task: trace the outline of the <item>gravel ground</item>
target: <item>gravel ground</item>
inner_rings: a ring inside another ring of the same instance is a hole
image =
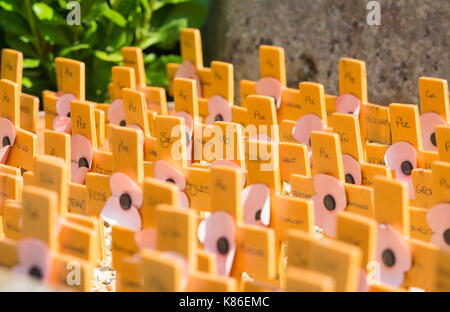
[[[112,267],[112,251],[111,253],[112,239],[111,234],[112,228],[109,224],[105,223],[104,231],[105,235],[106,256],[107,256],[106,260],[99,264],[99,265],[94,271],[94,278],[92,283],[91,292],[114,292],[116,289],[116,271]]]

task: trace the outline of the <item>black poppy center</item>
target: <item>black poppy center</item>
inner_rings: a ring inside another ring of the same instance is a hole
[[[345,174],[345,182],[351,184],[355,184],[355,181],[352,175],[350,174]]]
[[[169,178],[165,180],[167,181],[166,182],[172,183],[175,184],[175,183],[174,179],[170,178]]]
[[[3,147],[11,145],[11,143],[9,137],[5,136],[4,136],[2,140],[2,145]]]
[[[78,167],[80,168],[84,167],[89,168],[89,166],[88,162],[86,158],[83,157],[79,159],[78,163]]]
[[[446,230],[443,234],[444,242],[445,240],[446,244],[450,246],[450,228]]]
[[[436,136],[435,132],[433,132],[430,137],[430,140],[433,146],[437,146],[436,137]]]
[[[120,126],[125,127],[126,125],[126,121],[125,120],[121,120],[119,124]]]
[[[221,114],[217,114],[215,117],[215,121],[223,121],[223,116]]]
[[[394,266],[396,261],[394,252],[390,249],[387,249],[383,251],[382,256],[382,260],[384,264],[388,267],[390,267]]]
[[[310,147],[311,145],[312,147],[311,143],[311,138],[310,136],[308,142]]]
[[[412,162],[407,161],[403,161],[401,164],[401,170],[403,174],[408,176],[411,175],[411,170],[412,172],[413,167],[411,163]]]
[[[71,117],[71,112],[68,112],[66,116],[69,118]]]
[[[257,221],[261,220],[261,214],[262,210],[261,209],[259,210],[255,213],[255,220]]]
[[[334,210],[336,206],[335,199],[330,195],[326,195],[323,200],[324,205],[327,210],[332,211]]]
[[[124,193],[122,194],[121,194],[119,199],[121,208],[124,210],[127,210],[131,208],[132,201],[130,195]]]
[[[40,269],[36,266],[34,266],[29,270],[29,274],[30,276],[38,279],[42,279],[42,273]]]
[[[229,244],[227,238],[223,237],[222,237],[218,239],[217,244],[217,248],[220,254],[224,254],[223,255],[227,253],[229,249]]]

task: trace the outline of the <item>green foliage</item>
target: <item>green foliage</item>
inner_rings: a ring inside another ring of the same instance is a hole
[[[43,90],[56,90],[54,67],[54,58],[60,56],[83,61],[86,65],[86,89],[87,99],[98,102],[104,102],[109,98],[107,85],[111,79],[111,66],[120,65],[122,61],[120,50],[122,46],[136,46],[143,49],[148,84],[167,87],[165,67],[168,62],[180,62],[181,58],[177,55],[180,30],[186,27],[200,27],[205,22],[210,0],[79,0],[81,11],[81,25],[68,25],[66,18],[73,7],[66,7],[70,0],[0,0],[0,48],[7,47],[22,51],[24,55],[24,68],[23,91],[40,97]]]

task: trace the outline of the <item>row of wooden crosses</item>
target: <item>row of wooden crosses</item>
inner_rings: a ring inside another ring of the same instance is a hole
[[[85,97],[85,65],[75,59],[55,58],[57,91],[43,91],[44,116],[39,113],[39,99],[21,92],[23,55],[18,51],[4,49],[1,56],[0,107],[0,131],[2,142],[0,153],[0,266],[10,269],[11,274],[26,274],[51,286],[78,291],[91,291],[95,268],[102,268],[112,252],[111,266],[117,273],[116,290],[121,291],[401,291],[416,289],[431,291],[450,291],[450,116],[448,84],[445,79],[419,77],[421,116],[417,105],[393,103],[387,107],[369,103],[365,62],[343,57],[339,62],[339,96],[325,94],[324,85],[313,82],[301,82],[298,88],[287,88],[284,50],[280,47],[260,45],[260,79],[240,81],[240,105],[235,105],[233,64],[213,60],[210,69],[203,66],[200,31],[186,28],[181,34],[182,64],[167,64],[169,91],[175,103],[167,102],[164,88],[147,86],[142,51],[132,47],[122,48],[123,66],[112,67],[112,81],[109,86],[111,104],[90,102]],[[112,242],[109,250],[104,231],[110,231]]]

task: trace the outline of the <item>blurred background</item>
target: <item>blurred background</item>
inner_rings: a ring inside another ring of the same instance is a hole
[[[263,44],[279,45],[286,49],[288,86],[296,88],[301,81],[316,81],[324,84],[327,94],[338,94],[338,60],[342,57],[353,57],[367,61],[369,101],[376,104],[387,105],[393,102],[418,103],[418,78],[424,75],[450,79],[450,0],[377,0],[381,8],[381,25],[368,25],[367,15],[372,11],[367,8],[369,0],[80,0],[81,26],[69,26],[66,21],[68,0],[0,0],[0,47],[10,47],[24,52],[24,92],[40,96],[43,89],[56,90],[53,58],[60,55],[86,62],[86,83],[87,99],[98,102],[103,102],[109,99],[107,85],[111,78],[111,66],[121,63],[120,47],[125,46],[138,46],[144,50],[148,84],[166,87],[165,65],[169,62],[180,62],[178,41],[180,30],[185,27],[201,28],[205,62],[207,67],[212,59],[234,63],[235,69],[236,95],[238,95],[238,82],[243,78],[257,80],[259,76],[258,45]]]
[[[24,55],[24,68],[23,91],[40,97],[43,89],[56,90],[56,81],[54,65],[54,58],[60,56],[83,61],[86,65],[86,99],[98,102],[103,102],[109,99],[107,84],[111,79],[111,67],[120,64],[122,60],[120,49],[124,46],[138,46],[144,51],[148,84],[159,86],[167,86],[165,67],[168,62],[181,62],[179,55],[179,36],[181,29],[187,27],[200,28],[206,20],[211,0],[80,0],[80,25],[68,25],[67,16],[70,12],[67,8],[68,0],[0,0],[0,48],[8,47],[22,51]]]

